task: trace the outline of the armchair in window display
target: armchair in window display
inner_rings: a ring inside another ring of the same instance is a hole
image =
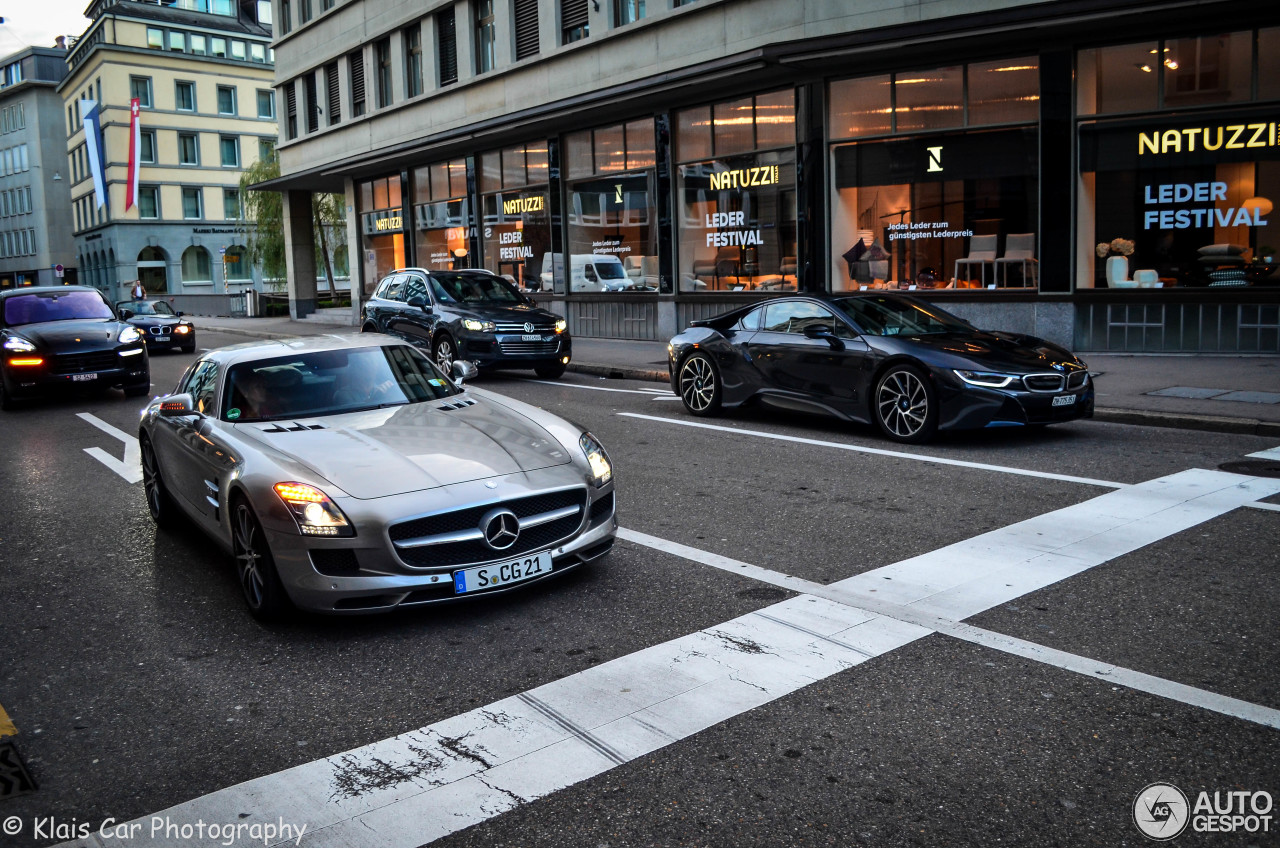
[[[1208,279],[1208,286],[1213,287],[1236,287],[1249,285],[1247,271],[1248,261],[1243,254],[1247,251],[1246,247],[1233,244],[1215,244],[1202,247],[1198,250],[1198,261]]]
[[[1010,266],[1018,266],[1021,270],[1020,285],[1024,287],[1036,287],[1038,283],[1038,261],[1036,257],[1036,233],[1025,233],[1021,234],[1009,234],[1006,238],[1004,255],[994,261],[999,278],[999,284],[1004,287],[1008,287],[1008,272]]]
[[[624,268],[630,283],[630,291],[655,291],[659,287],[658,256],[629,256],[623,259]]]
[[[862,286],[875,287],[883,287],[889,275],[890,256],[869,231],[861,231],[857,242],[841,256],[848,263],[850,279]]]
[[[960,266],[965,266],[967,275],[972,273],[968,269],[975,264],[979,268],[978,285],[984,287],[986,283],[985,270],[988,265],[992,268],[992,282],[995,283],[995,268],[997,249],[998,235],[971,235],[968,255],[955,261],[954,275],[960,286],[963,280],[972,283],[971,276],[961,277]]]

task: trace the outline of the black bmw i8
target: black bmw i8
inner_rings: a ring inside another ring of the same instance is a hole
[[[712,319],[696,322],[669,342],[669,364],[672,387],[693,415],[707,416],[752,402],[833,415],[843,419],[876,424],[889,439],[911,443],[927,442],[937,431],[1009,426],[1038,426],[1093,416],[1094,387],[1085,364],[1065,348],[1032,336],[982,330],[931,304],[901,294],[869,293],[853,295],[808,295],[782,298],[743,307]]]

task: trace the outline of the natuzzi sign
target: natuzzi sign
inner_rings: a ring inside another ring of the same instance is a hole
[[[1165,120],[1107,126],[1085,125],[1080,128],[1080,162],[1082,171],[1127,171],[1214,165],[1237,162],[1280,161],[1280,122],[1262,120],[1255,116],[1179,122]]]

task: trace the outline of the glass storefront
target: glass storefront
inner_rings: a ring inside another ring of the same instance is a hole
[[[388,272],[406,266],[405,242],[401,185],[398,175],[357,184],[357,193],[360,201],[361,243],[363,257],[365,295],[371,294],[373,289]]]
[[[1280,95],[1274,57],[1280,49],[1280,29],[1263,29],[1086,49],[1078,57],[1079,162],[1076,283],[1078,288],[1244,287],[1279,284],[1277,238],[1268,228],[1280,187],[1280,129],[1273,103]],[[1187,108],[1221,105],[1187,117]],[[1272,100],[1270,108],[1257,103]]]
[[[1035,288],[1038,284],[1038,205],[1039,201],[1038,122],[1039,100],[1038,61],[1034,56],[837,81],[830,84],[829,133],[833,139],[858,139],[832,145],[831,240],[831,289]]]
[[[471,225],[470,206],[468,198],[466,160],[459,159],[414,169],[413,176],[415,246],[418,266],[433,270],[450,270],[471,267],[468,233]]]
[[[795,150],[795,91],[788,90],[679,111],[676,120],[676,194],[678,238],[677,265],[681,292],[765,292],[794,291],[797,287],[797,224]]]
[[[655,139],[653,119],[649,118],[569,134],[564,138],[567,183],[566,228],[570,259],[566,274],[571,292],[657,292],[659,288],[657,212],[655,197]]]
[[[485,153],[479,157],[481,201],[483,213],[482,233],[483,267],[507,278],[525,291],[552,290],[552,246],[549,201],[549,164],[547,142],[526,144]]]

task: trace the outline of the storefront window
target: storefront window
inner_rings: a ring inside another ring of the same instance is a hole
[[[482,189],[484,267],[507,278],[524,290],[549,290],[552,286],[552,265],[550,219],[548,190],[549,166],[547,143],[543,142],[522,145],[486,153],[479,157]]]
[[[1276,243],[1269,223],[1280,188],[1280,124],[1275,120],[1276,60],[1264,47],[1280,47],[1280,31],[1275,28],[1082,50],[1078,58],[1078,113],[1088,115],[1133,111],[1139,106],[1149,114],[1127,114],[1123,120],[1091,120],[1080,123],[1076,283],[1079,288],[1237,287],[1278,284]],[[1226,109],[1203,111],[1193,118],[1161,112],[1221,103]],[[1122,92],[1139,84],[1152,95],[1134,101]],[[1273,102],[1251,106],[1255,90],[1259,101]],[[1255,75],[1255,35],[1258,45]]]
[[[365,293],[369,294],[381,279],[392,270],[405,267],[406,262],[401,189],[399,176],[393,176],[357,184],[360,205],[361,227]]]
[[[678,265],[681,291],[780,291],[797,289],[794,92],[788,90],[682,111],[677,116],[677,192],[680,213]]]
[[[415,169],[413,174],[415,238],[418,263],[427,269],[450,270],[471,267],[471,258],[468,254],[468,232],[472,224],[467,193],[466,161],[459,159]]]
[[[653,119],[645,119],[571,134],[566,137],[568,184],[566,219],[570,256],[568,268],[558,259],[572,292],[658,292],[657,211],[654,203],[655,153]]]
[[[1021,57],[952,67],[832,82],[830,89],[830,119],[833,138],[897,135],[906,137],[832,145],[831,264],[832,290],[840,291],[864,288],[1030,288],[1038,286],[1038,161],[1039,67],[1035,57]],[[1013,129],[981,130],[976,128],[1012,124],[1031,125]]]

